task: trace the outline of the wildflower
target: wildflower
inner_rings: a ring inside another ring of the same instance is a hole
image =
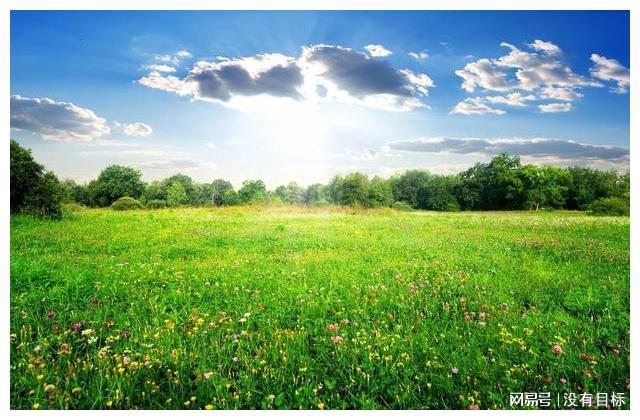
[[[468,409],[471,410],[478,410],[480,409],[478,405],[474,404],[472,404],[468,406]]]
[[[40,345],[36,345],[33,350],[35,354],[36,353],[38,353],[42,350],[41,349]]]
[[[52,394],[56,392],[56,387],[52,384],[45,384],[44,389],[45,392],[48,393]]]
[[[553,353],[556,355],[562,355],[564,352],[560,345],[555,344],[552,348]]]
[[[110,408],[111,406],[112,408],[113,403],[114,402],[110,400],[106,402],[106,406]]]
[[[325,328],[329,331],[333,332],[337,332],[339,329],[339,325],[336,323],[332,324],[330,324]]]
[[[455,375],[459,373],[459,369],[457,367],[454,367],[451,369],[451,373]]]
[[[68,343],[65,342],[61,344],[60,348],[61,352],[67,352],[69,348],[69,347]]]
[[[586,361],[590,361],[591,359],[591,358],[588,354],[584,353],[580,353],[582,354],[580,356],[581,360]]]
[[[84,329],[86,330],[82,330],[81,335],[83,336],[90,335],[95,332],[94,331],[93,329]]]
[[[252,315],[251,314],[250,312],[249,312],[248,312],[243,315],[246,319],[247,318]]]
[[[348,325],[349,324],[349,320],[348,319],[344,319],[340,322],[344,325]]]
[[[239,338],[239,335],[237,334],[233,334],[232,337],[232,341],[235,343],[237,343]]]
[[[38,403],[34,403],[32,406],[32,408],[37,410],[38,408],[39,410],[40,404]]]
[[[559,382],[562,384],[566,384],[567,381],[566,378],[562,377],[559,380]]]
[[[233,362],[237,362],[239,360],[237,356],[234,356],[232,359]]]
[[[207,404],[205,407],[206,410],[211,410],[215,407],[211,404]]]
[[[123,364],[125,365],[129,365],[131,361],[130,357],[126,356],[124,356],[122,360],[123,360]]]
[[[80,331],[83,327],[83,324],[79,322],[72,324],[72,328],[76,331]]]
[[[121,333],[122,337],[127,338],[130,336],[130,332],[127,330],[122,330]]]
[[[52,319],[56,317],[56,312],[54,311],[49,311],[47,316],[48,316],[49,319]]]
[[[323,410],[325,406],[326,405],[322,402],[319,402],[317,405],[318,409]]]
[[[214,373],[211,371],[207,372],[206,371],[203,375],[204,378],[207,379],[211,378],[212,377]]]
[[[342,342],[343,340],[344,339],[340,336],[332,336],[331,339],[335,344],[338,344]]]
[[[73,388],[71,392],[73,393],[71,394],[77,395],[81,392],[81,388],[80,387],[76,387],[74,388]]]

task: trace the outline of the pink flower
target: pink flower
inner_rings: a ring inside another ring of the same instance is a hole
[[[552,347],[552,352],[556,355],[562,355],[564,352],[560,345],[557,345],[557,344]]]
[[[337,332],[339,329],[339,325],[336,323],[332,324],[330,324],[325,328],[329,331],[333,332]]]
[[[131,361],[130,357],[126,356],[124,356],[123,359],[123,364],[125,365],[129,365]]]
[[[567,381],[566,378],[561,377],[559,380],[560,383],[565,384],[566,384]]]
[[[344,339],[340,336],[332,336],[331,339],[335,344],[340,344],[343,340]]]
[[[81,330],[83,328],[83,324],[79,322],[72,324],[72,328],[76,331],[77,331]]]
[[[64,342],[66,343],[62,343],[60,347],[61,351],[64,352],[68,351],[69,347],[68,343]]]
[[[348,325],[349,324],[349,320],[348,319],[344,319],[340,322],[344,325]]]
[[[479,410],[480,408],[479,406],[475,404],[470,404],[472,405],[469,405],[468,409],[471,410]]]
[[[40,345],[36,345],[33,350],[35,353],[39,353],[41,350],[41,349]]]
[[[458,374],[459,370],[457,367],[455,367],[451,369],[452,374]]]
[[[47,317],[50,319],[52,319],[56,317],[56,312],[54,311],[49,311]]]

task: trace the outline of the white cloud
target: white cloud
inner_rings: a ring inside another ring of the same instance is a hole
[[[375,44],[369,44],[364,47],[364,48],[368,53],[371,57],[383,57],[388,56],[392,54],[392,52],[386,49],[383,45]]]
[[[559,87],[547,86],[542,89],[541,94],[541,98],[546,99],[552,99],[566,101],[572,101],[580,98],[585,96],[571,88],[565,87]]]
[[[144,69],[159,73],[172,73],[176,72],[176,68],[165,64],[149,64],[142,67],[144,68]]]
[[[602,87],[601,83],[590,78],[577,74],[562,61],[562,50],[552,42],[536,40],[528,45],[533,51],[523,51],[511,44],[502,41],[501,46],[509,49],[509,53],[494,59],[485,58],[466,64],[464,68],[456,71],[457,75],[463,79],[462,88],[468,92],[473,92],[477,89],[499,92],[507,92],[518,89],[534,93],[542,99],[552,99],[568,102],[584,97],[578,90],[587,87]],[[592,71],[592,76],[607,80],[614,80],[619,83],[617,91],[623,91],[628,85],[628,72],[625,80],[623,67],[597,55],[591,58],[598,64]],[[566,112],[573,108],[570,103],[540,105],[542,112]],[[484,102],[501,103],[514,106],[521,106],[522,101],[496,102],[488,98]]]
[[[176,53],[176,57],[181,58],[188,58],[192,56],[192,55],[189,51],[185,50],[181,50]]]
[[[210,149],[213,150],[217,148],[216,144],[213,142],[208,142],[204,144]]]
[[[295,101],[342,101],[385,110],[404,111],[426,106],[422,101],[434,83],[428,75],[394,67],[387,61],[373,58],[369,55],[339,46],[325,45],[304,46],[300,56],[296,58],[274,53],[231,59],[226,58],[217,62],[198,61],[184,78],[163,75],[154,71],[137,81],[145,86],[200,100],[211,101],[231,106],[246,107],[250,97],[261,97],[282,98]]]
[[[596,64],[590,70],[592,76],[604,81],[616,81],[617,87],[612,90],[614,93],[627,93],[630,83],[630,70],[614,59],[609,59],[603,56],[596,54],[591,54],[591,60]]]
[[[464,155],[475,154],[479,155],[490,156],[501,153],[508,153],[523,156],[539,158],[546,158],[551,157],[569,160],[578,159],[620,160],[629,158],[629,150],[621,147],[586,144],[568,140],[537,138],[497,138],[493,139],[473,138],[456,138],[437,137],[412,140],[406,140],[387,143],[385,147],[390,150],[406,152],[434,153],[438,154],[442,153]]]
[[[450,114],[476,115],[491,114],[502,115],[506,113],[506,111],[490,107],[483,98],[475,97],[477,98],[468,98],[460,102],[451,110]]]
[[[543,104],[537,105],[541,112],[546,113],[550,113],[567,112],[572,110],[573,108],[571,103],[566,102],[564,103],[555,103]]]
[[[413,58],[419,61],[423,61],[427,59],[429,57],[428,53],[424,52],[409,52],[408,55]]]
[[[501,92],[505,92],[514,89],[518,84],[509,80],[505,69],[489,59],[481,59],[474,62],[466,64],[464,68],[460,70],[456,70],[454,73],[463,79],[462,88],[468,92],[474,92],[476,88],[484,89]]]
[[[125,134],[129,136],[142,137],[148,136],[153,132],[152,127],[144,123],[136,122],[137,123],[126,124],[122,126]]]
[[[549,55],[557,55],[562,53],[562,50],[556,45],[551,42],[548,42],[540,40],[536,40],[532,43],[528,45],[535,50],[542,52]]]
[[[517,107],[522,107],[526,106],[526,101],[533,101],[537,98],[533,95],[523,95],[519,92],[514,92],[504,96],[491,96],[483,98],[488,102],[498,104],[502,104]]]
[[[80,107],[68,102],[58,102],[48,98],[26,98],[19,95],[11,95],[10,100],[10,125],[12,129],[25,130],[40,134],[46,140],[69,141],[90,141],[110,133],[110,130],[106,123],[106,119],[97,116],[92,110]]]

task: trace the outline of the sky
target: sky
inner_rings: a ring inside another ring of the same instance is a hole
[[[255,11],[11,11],[10,136],[32,150],[35,158],[60,177],[85,182],[95,178],[106,165],[119,164],[137,167],[148,182],[181,172],[203,183],[224,177],[238,187],[243,180],[261,178],[270,189],[293,180],[303,185],[328,181],[333,175],[356,171],[384,177],[418,167],[437,173],[456,173],[503,151],[520,155],[525,163],[586,166],[624,171],[629,167],[629,14],[625,11],[374,11]]]

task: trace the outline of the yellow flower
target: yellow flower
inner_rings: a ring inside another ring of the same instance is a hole
[[[323,410],[325,406],[326,405],[322,402],[319,402],[317,405],[318,409]]]
[[[114,402],[110,400],[106,402],[106,406],[108,407],[112,407],[113,403]]]
[[[32,408],[37,410],[38,408],[39,410],[40,404],[38,403],[34,403],[32,407]]]
[[[215,407],[211,404],[207,404],[205,407],[206,410],[211,410]]]

